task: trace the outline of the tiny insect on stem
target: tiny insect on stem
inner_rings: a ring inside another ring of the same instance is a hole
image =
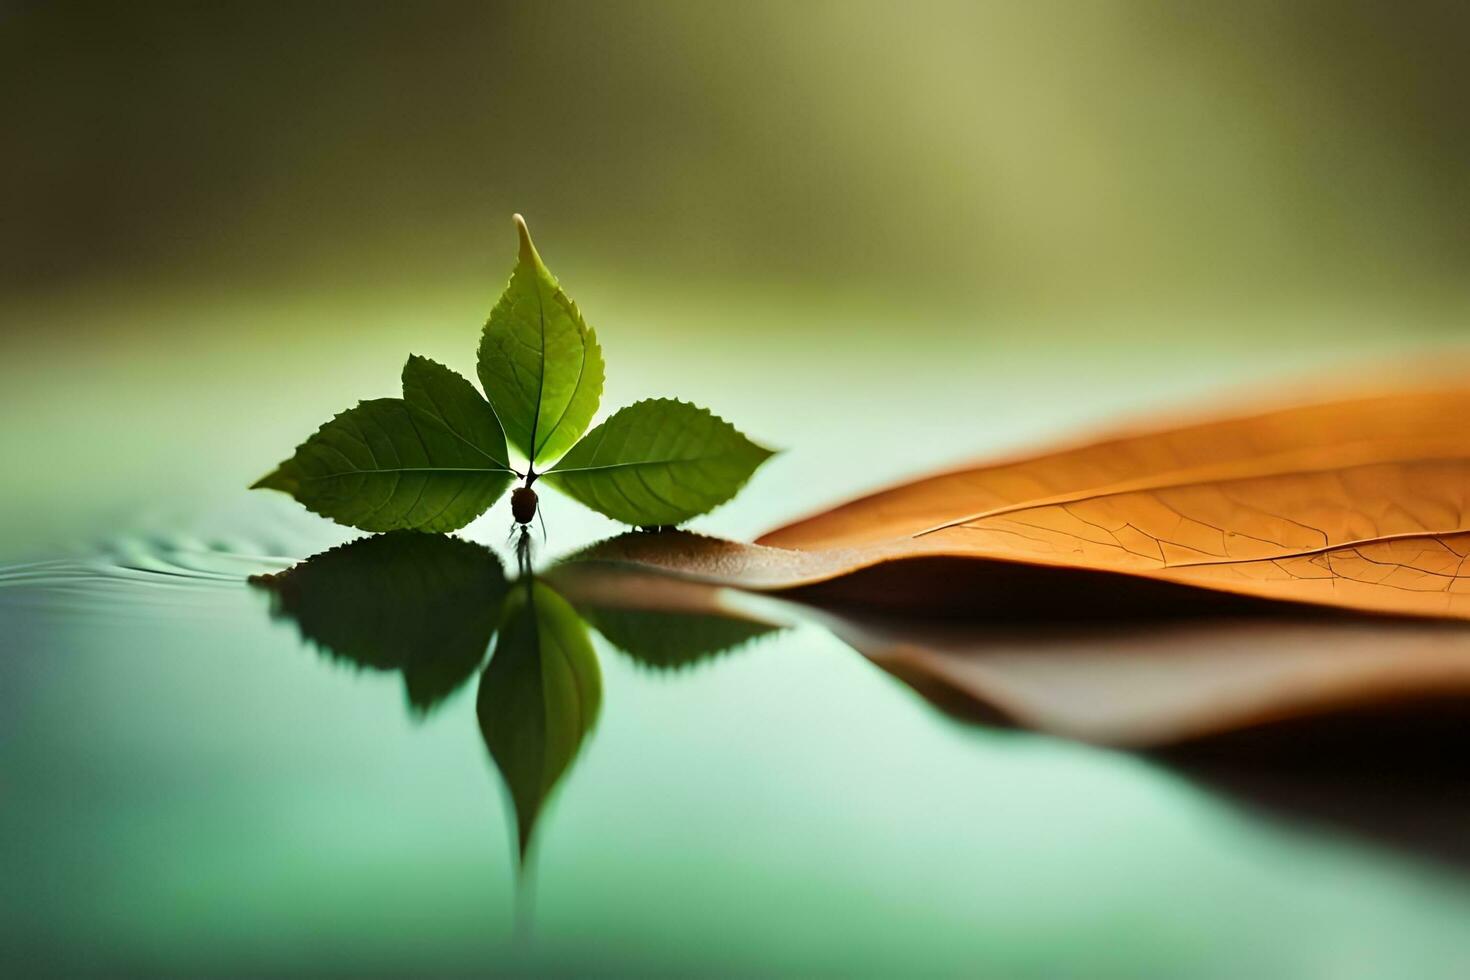
[[[516,488],[512,493],[511,500],[513,518],[519,524],[523,526],[529,525],[536,516],[538,499],[535,491],[528,485]]]

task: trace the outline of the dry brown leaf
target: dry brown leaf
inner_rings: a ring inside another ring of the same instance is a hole
[[[1460,624],[1377,619],[1361,614],[1470,619],[1470,461],[1470,388],[1403,391],[1111,438],[1064,450],[935,476],[855,501],[743,545],[685,533],[621,536],[585,555],[707,583],[775,593],[818,607],[828,627],[886,670],[949,709],[1092,742],[1137,747],[1172,745],[1287,721],[1454,698],[1470,704],[1470,633]]]
[[[878,493],[771,532],[757,542],[771,550],[742,569],[740,585],[780,589],[832,578],[874,565],[923,556],[1120,574],[1277,601],[1303,602],[1387,614],[1470,619],[1470,389],[1457,387],[1390,393],[1113,437],[1064,450],[942,474]]]

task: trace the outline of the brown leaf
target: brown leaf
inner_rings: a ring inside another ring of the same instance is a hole
[[[584,556],[707,583],[775,593],[819,608],[825,625],[883,668],[947,710],[1093,742],[1138,747],[1173,745],[1278,723],[1450,699],[1470,704],[1470,634],[1460,624],[1421,621],[1470,617],[1470,388],[1403,391],[1111,438],[1060,451],[939,475],[866,497],[742,545],[683,533],[626,535],[603,543]]]
[[[778,589],[847,575],[866,567],[919,557],[946,556],[974,561],[1124,575],[1239,595],[1400,615],[1470,619],[1470,389],[1458,387],[1396,392],[1119,436],[1039,455],[958,470],[883,491],[769,533],[757,543],[801,556],[767,555],[741,571],[741,585]]]

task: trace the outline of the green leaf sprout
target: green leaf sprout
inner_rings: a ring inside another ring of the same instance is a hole
[[[674,527],[731,499],[772,454],[706,409],[671,399],[648,399],[619,410],[583,437],[599,406],[606,367],[594,332],[542,260],[520,215],[515,216],[520,252],[510,280],[483,328],[476,368],[484,396],[466,379],[430,359],[411,354],[402,372],[402,397],[367,400],[326,422],[285,461],[251,487],[283,491],[320,516],[367,531],[413,530],[449,533],[482,515],[516,479],[523,482],[512,497],[515,520],[524,525],[535,516],[537,499],[532,485],[540,478],[590,508],[613,519],[639,527]],[[525,472],[511,465],[508,444],[525,456]]]

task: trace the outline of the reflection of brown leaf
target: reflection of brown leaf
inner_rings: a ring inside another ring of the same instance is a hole
[[[1135,577],[1041,569],[1022,592],[1000,594],[962,573],[978,568],[995,575],[997,565],[927,559],[879,566],[862,573],[781,593],[807,607],[804,613],[937,706],[961,718],[1027,728],[1099,744],[1141,748],[1180,744],[1290,719],[1333,716],[1425,700],[1470,702],[1470,630],[1458,623],[1363,616],[1195,590]],[[730,612],[722,590],[698,582],[739,577],[740,561],[759,566],[769,550],[685,534],[623,536],[600,545],[596,560],[559,571],[576,594],[639,607]],[[934,589],[944,597],[970,592],[985,598],[987,615],[980,619],[895,616]],[[755,612],[769,623],[789,619],[800,606],[769,602]],[[1057,601],[1068,616],[1053,616],[1042,601],[1024,602],[1027,592]],[[678,573],[679,580],[652,574],[658,568]],[[888,589],[898,589],[900,598],[882,599]]]
[[[1462,749],[1470,732],[1470,702],[1462,685],[1458,692],[1432,693],[1408,702],[1368,705],[1323,716],[1288,719],[1171,746],[1151,754],[1153,758],[1206,789],[1226,795],[1249,812],[1344,831],[1434,860],[1441,869],[1448,861],[1462,872],[1470,871],[1470,840],[1463,831],[1470,819],[1470,763]]]
[[[769,533],[757,543],[776,549],[800,551],[802,558],[784,559],[792,585],[844,575],[862,567],[920,556],[951,556],[983,561],[1115,573],[1265,599],[1319,604],[1382,613],[1470,619],[1470,389],[1456,388],[1382,395],[1118,437],[1056,452],[952,472],[880,492]]]
[[[1455,625],[1388,620],[1300,618],[1186,619],[1151,625],[984,627],[968,624],[896,623],[833,615],[825,618],[831,630],[874,662],[950,713],[1022,726],[1095,743],[1136,747],[1171,744],[1294,717],[1323,715],[1425,697],[1470,696],[1469,636]]]
[[[1470,767],[1461,749],[1470,730],[1470,632],[1460,624],[1366,617],[1186,589],[1209,604],[1190,607],[1151,591],[1166,584],[1121,575],[1048,584],[1043,593],[1064,589],[1077,618],[1062,624],[1023,605],[997,603],[984,623],[874,615],[870,609],[883,584],[918,586],[911,596],[950,581],[959,590],[976,588],[976,580],[954,579],[962,564],[940,560],[912,582],[922,563],[902,563],[828,583],[842,592],[807,590],[784,594],[839,606],[805,611],[936,706],[961,719],[991,724],[1018,725],[1097,743],[1149,750],[1145,756],[1256,811],[1322,824],[1470,868],[1463,829],[1470,810],[1465,777]],[[712,585],[591,562],[556,569],[558,586],[603,607],[728,616],[736,597]],[[603,557],[663,554],[697,577],[743,556],[757,562],[765,551],[691,535],[644,535],[605,545]],[[798,606],[768,599],[738,613],[776,624],[798,615]],[[1118,587],[1084,602],[1105,580]]]

